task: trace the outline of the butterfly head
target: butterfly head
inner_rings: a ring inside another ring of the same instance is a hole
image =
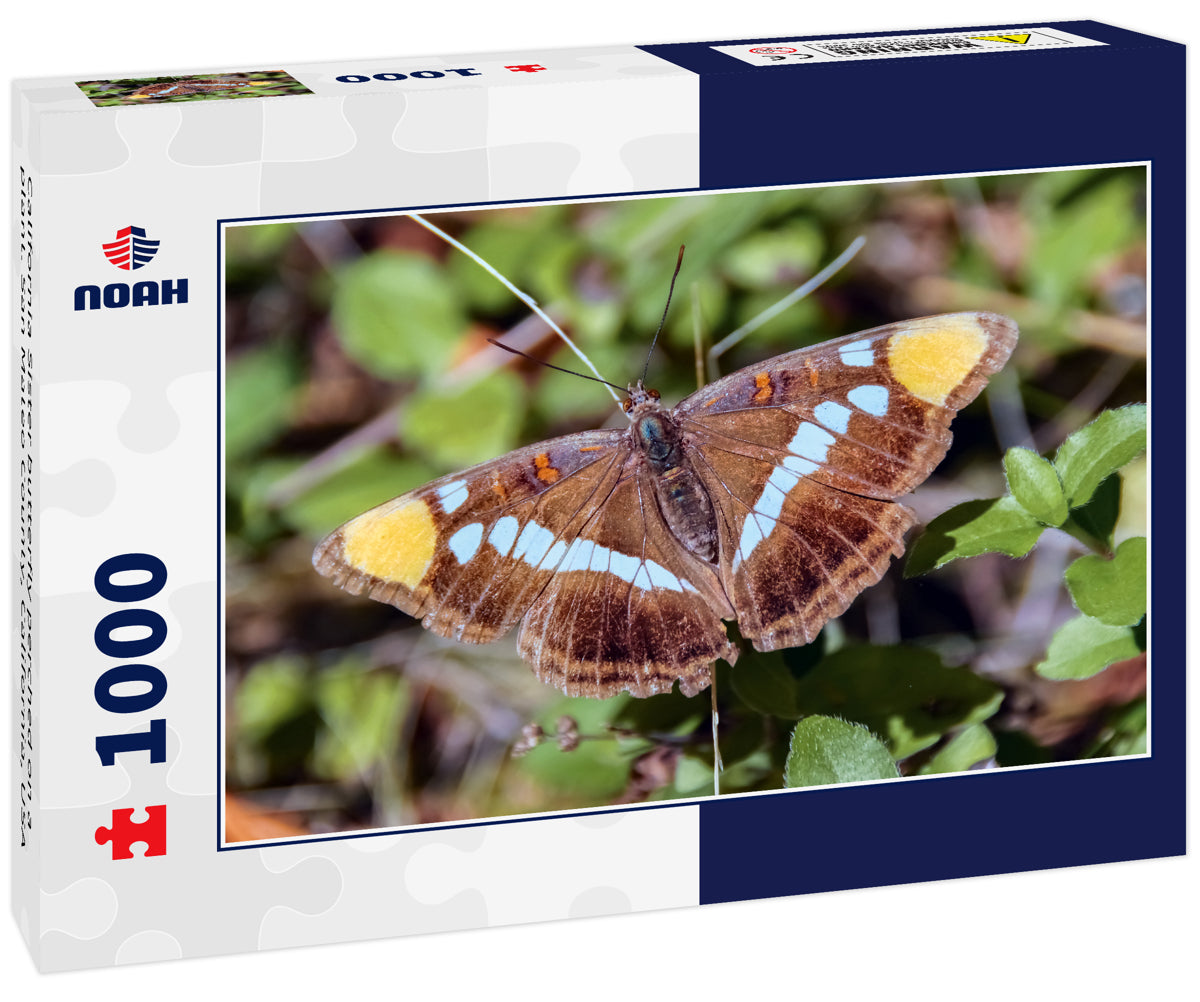
[[[627,388],[628,398],[622,402],[622,407],[625,413],[634,414],[639,408],[644,409],[648,403],[653,407],[658,407],[661,396],[658,390],[645,387],[641,379],[636,384],[632,384]]]

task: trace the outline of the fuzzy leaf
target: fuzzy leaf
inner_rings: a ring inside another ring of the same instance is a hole
[[[1068,437],[1059,448],[1054,461],[1070,506],[1074,508],[1087,503],[1101,482],[1138,456],[1146,447],[1146,407],[1143,403],[1102,412],[1096,419]]]
[[[1006,475],[1011,493],[1022,506],[1039,521],[1052,526],[1060,526],[1068,516],[1068,508],[1062,485],[1052,463],[1031,450],[1023,448],[1011,448],[1005,453],[1004,464]]]
[[[1117,549],[1111,560],[1095,555],[1082,556],[1068,567],[1065,577],[1074,602],[1081,612],[1111,626],[1132,626],[1141,620],[1146,610],[1147,539],[1139,536],[1125,540]]]
[[[955,559],[974,556],[988,552],[999,552],[1014,557],[1023,557],[1034,546],[1045,527],[1011,495],[1000,498],[976,500],[957,505],[932,520],[912,548],[907,559],[904,574],[909,577],[924,573]]]
[[[800,722],[793,731],[785,767],[784,779],[786,787],[800,787],[895,778],[900,774],[886,747],[863,726],[830,717],[812,716]]]

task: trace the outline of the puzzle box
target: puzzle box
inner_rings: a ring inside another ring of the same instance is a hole
[[[41,969],[53,970],[1183,853],[1182,581],[1164,558],[1151,590],[1149,404],[1153,384],[1156,446],[1183,455],[1181,366],[1151,366],[1150,314],[1163,332],[1183,327],[1183,47],[1091,21],[820,38],[789,38],[29,81],[16,86],[16,601],[14,910]],[[217,926],[182,901],[234,894],[241,907]],[[540,364],[599,371],[628,403],[629,421],[602,387]],[[549,320],[580,342],[590,362],[567,355]]]

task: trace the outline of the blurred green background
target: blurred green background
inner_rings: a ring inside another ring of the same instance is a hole
[[[230,839],[432,822],[712,793],[709,696],[571,701],[538,682],[515,654],[514,634],[494,645],[473,648],[437,638],[391,607],[344,594],[310,568],[311,547],[340,522],[443,473],[543,438],[624,421],[604,388],[515,358],[486,344],[492,336],[570,369],[581,366],[508,290],[470,259],[403,216],[234,226],[226,229],[226,702]],[[687,248],[665,332],[650,362],[648,381],[672,404],[696,388],[695,341],[714,342],[787,294],[861,235],[867,240],[859,256],[819,290],[772,320],[720,361],[724,373],[790,349],[900,319],[963,309],[1006,312],[1023,332],[1013,361],[955,422],[951,454],[909,501],[924,522],[958,501],[1005,493],[1001,452],[1018,444],[1046,454],[1104,408],[1145,400],[1145,171],[1132,167],[437,213],[429,217],[537,299],[582,346],[606,378],[622,385],[639,377],[681,244]],[[1048,762],[1145,750],[1145,657],[1121,663],[1085,682],[1048,682],[1031,672],[1057,627],[1074,613],[1061,576],[1082,548],[1053,530],[1024,561],[987,554],[905,582],[900,562],[810,647],[761,656],[747,648],[735,669],[718,666],[724,792],[781,788],[789,733],[807,713],[830,713],[865,725],[885,740],[903,775]],[[1118,539],[1145,531],[1145,461],[1125,469]],[[510,751],[530,723],[552,736],[519,758]]]

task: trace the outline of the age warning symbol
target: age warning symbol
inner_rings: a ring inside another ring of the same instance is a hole
[[[113,265],[124,270],[136,270],[149,263],[157,253],[161,241],[147,238],[145,228],[130,225],[117,231],[116,240],[102,245],[105,256]]]
[[[1009,34],[976,36],[971,36],[971,38],[982,41],[1016,44],[1023,45],[1028,43],[1031,37],[1030,33],[1013,33]]]

